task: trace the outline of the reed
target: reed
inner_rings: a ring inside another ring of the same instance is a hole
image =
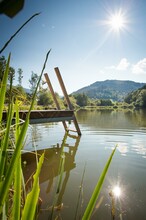
[[[63,175],[64,171],[65,157],[64,149],[66,142],[68,134],[68,132],[66,132],[62,142],[61,148],[61,152],[59,164],[58,175],[58,179],[57,183],[56,190],[54,197],[53,205],[51,210],[51,214],[49,220],[52,220],[53,219],[55,206],[60,206],[62,205],[57,203],[57,199],[58,199],[62,183]]]
[[[78,213],[80,201],[81,199],[81,205],[80,210],[81,208],[80,212],[82,211],[83,200],[84,199],[80,197],[83,197],[83,183],[85,174],[86,166],[86,162],[84,168],[83,172],[80,186],[78,198],[77,203],[75,214],[74,220],[77,220],[78,218]],[[79,215],[79,219],[81,215],[81,212]]]
[[[32,19],[40,14],[41,13],[36,13],[33,15],[20,27],[10,38],[0,50],[0,54],[3,52],[8,45],[13,39],[14,38],[15,38],[18,33],[22,30],[24,26],[28,24]]]
[[[7,120],[6,124],[3,123],[2,118],[4,106],[7,84],[9,68],[10,60],[10,55],[9,55],[4,74],[2,82],[0,86],[0,98],[1,102],[0,109],[0,166],[0,219],[13,219],[17,220],[22,219],[22,220],[29,219],[34,219],[40,191],[39,184],[38,180],[41,168],[44,158],[44,154],[41,156],[37,165],[36,173],[33,177],[34,179],[32,188],[30,193],[27,194],[26,199],[23,195],[24,188],[22,182],[23,184],[23,178],[21,164],[21,150],[23,149],[23,145],[26,135],[29,123],[30,112],[33,108],[35,99],[41,78],[45,68],[46,64],[50,51],[46,54],[46,58],[43,66],[42,71],[37,84],[27,116],[25,122],[20,126],[19,112],[18,107],[17,100],[15,106],[13,103],[13,99],[9,101],[11,101],[8,108],[7,115]],[[15,120],[13,117],[14,111],[16,112]],[[12,120],[14,120],[15,125],[12,121]]]
[[[117,146],[116,146],[112,152],[103,170],[95,187],[89,202],[83,216],[82,220],[88,220],[90,219],[94,208],[98,197],[104,181],[105,177],[110,165],[114,154],[116,150]]]

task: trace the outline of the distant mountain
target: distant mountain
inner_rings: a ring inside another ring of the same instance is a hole
[[[132,81],[113,80],[106,80],[104,81],[98,81],[88,86],[82,88],[72,93],[74,95],[83,93],[87,95],[88,97],[98,99],[111,99],[114,101],[123,101],[127,94],[131,92],[140,88],[146,84]]]

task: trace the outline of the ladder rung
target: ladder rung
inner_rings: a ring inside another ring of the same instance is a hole
[[[66,130],[73,132],[78,132],[76,130],[68,129]]]

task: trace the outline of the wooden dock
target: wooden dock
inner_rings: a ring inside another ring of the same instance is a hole
[[[60,85],[69,110],[61,110],[61,108],[57,99],[49,77],[47,73],[44,74],[45,79],[49,89],[52,95],[54,102],[56,106],[56,110],[35,110],[31,111],[30,116],[30,123],[38,123],[53,122],[57,122],[61,121],[63,124],[65,130],[68,131],[74,131],[78,133],[78,135],[81,135],[81,133],[74,111],[73,107],[71,103],[68,95],[62,78],[59,70],[58,67],[54,68],[54,69]],[[25,111],[20,110],[19,113],[19,115],[20,119],[25,120],[27,115],[28,111],[24,110]],[[73,121],[75,129],[76,130],[69,130],[67,125],[66,122],[67,121]],[[7,112],[3,112],[3,120],[6,120],[7,118]],[[15,114],[14,112],[14,116],[15,118]]]
[[[74,119],[74,111],[72,110],[32,110],[30,116],[30,123],[34,124],[35,123],[39,123],[52,122],[69,121]],[[27,115],[28,111],[21,110],[20,109],[19,114],[20,119],[25,120]],[[6,120],[7,114],[6,112],[3,112],[3,120]],[[15,114],[14,112],[14,116],[15,118]]]

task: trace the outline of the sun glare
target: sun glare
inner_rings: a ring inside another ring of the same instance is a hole
[[[108,23],[112,29],[113,30],[118,32],[119,31],[123,29],[125,24],[125,20],[123,15],[119,12],[120,13],[118,13],[111,15],[110,19],[109,17],[109,22]]]
[[[113,193],[115,197],[120,197],[121,193],[121,190],[119,186],[115,186],[113,189]]]

